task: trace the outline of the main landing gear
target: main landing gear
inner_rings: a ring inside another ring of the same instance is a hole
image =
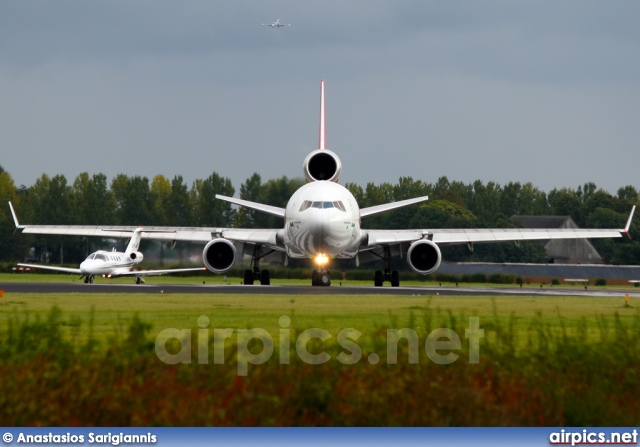
[[[139,276],[136,276],[135,283],[138,284],[144,284],[145,282],[143,278]]]
[[[383,255],[379,257],[384,260],[384,271],[379,270],[375,272],[374,277],[374,287],[382,287],[384,282],[386,281],[390,282],[392,287],[399,287],[400,284],[399,273],[397,270],[392,270],[393,265],[391,261],[391,252],[389,246],[385,246]]]
[[[259,255],[260,247],[256,246],[254,250],[254,253],[252,258],[253,270],[249,269],[245,270],[244,275],[244,285],[253,285],[255,281],[260,281],[260,285],[270,285],[270,274],[269,270],[260,270],[260,259],[265,256],[273,252],[273,250],[261,256]]]
[[[329,271],[325,270],[313,270],[312,277],[312,286],[330,286],[331,280]]]

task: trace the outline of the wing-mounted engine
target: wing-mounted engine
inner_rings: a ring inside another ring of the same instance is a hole
[[[304,174],[306,178],[307,182],[322,181],[329,181],[338,182],[342,169],[342,165],[338,156],[332,151],[325,149],[318,149],[309,154],[304,161],[303,166]]]
[[[206,268],[215,273],[223,273],[232,268],[237,257],[237,251],[233,243],[226,239],[222,238],[218,238],[210,241],[205,247],[203,251],[203,260]]]
[[[133,262],[137,264],[141,262],[144,258],[143,253],[139,252],[130,252],[128,256]]]
[[[440,265],[442,257],[441,252],[437,244],[428,240],[420,240],[413,243],[409,248],[407,254],[407,260],[410,267],[417,273],[425,275],[436,271]]]

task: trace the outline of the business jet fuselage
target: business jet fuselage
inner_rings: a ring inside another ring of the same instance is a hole
[[[83,275],[94,276],[96,275],[119,276],[123,274],[128,274],[133,266],[142,261],[143,258],[141,253],[137,253],[133,258],[121,252],[100,250],[92,253],[80,264],[79,269]]]
[[[27,267],[57,271],[61,272],[81,274],[85,283],[94,283],[94,276],[101,276],[109,278],[113,278],[121,276],[134,276],[137,284],[144,283],[143,276],[152,275],[161,275],[171,273],[191,271],[204,270],[204,267],[196,268],[156,270],[139,270],[133,271],[132,268],[144,260],[144,255],[138,251],[139,246],[142,236],[142,229],[138,228],[132,232],[130,241],[125,252],[109,251],[100,250],[90,254],[80,265],[79,268],[73,268],[43,265],[41,264],[26,264],[20,263],[17,265]],[[16,225],[19,225],[12,206],[11,209]]]

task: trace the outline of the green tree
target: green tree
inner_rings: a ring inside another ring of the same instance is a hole
[[[215,198],[216,194],[228,196],[233,196],[235,191],[230,180],[222,177],[214,172],[207,179],[203,180],[198,179],[194,183],[190,192],[191,199],[193,206],[193,214],[195,226],[220,227],[230,227],[234,222],[235,212],[229,203]]]
[[[171,183],[167,178],[162,175],[158,174],[153,179],[150,186],[151,198],[153,205],[153,211],[155,219],[153,224],[157,226],[164,226],[168,225],[169,219],[169,215],[171,211],[169,206],[171,194]]]
[[[575,192],[567,188],[554,189],[549,193],[548,198],[551,215],[565,216],[569,216],[573,218],[575,222],[580,223],[581,212],[582,208],[582,200]]]
[[[67,225],[74,220],[75,216],[72,215],[72,195],[71,190],[64,175],[57,175],[51,178],[47,174],[43,174],[30,189],[28,199],[30,206],[34,213],[32,223],[36,224],[59,225]],[[51,261],[59,263],[65,263],[65,245],[69,238],[59,237],[54,238],[41,236],[35,238],[37,245],[41,246],[42,250],[47,253],[51,253]],[[80,239],[76,238],[73,240],[77,241]],[[46,244],[50,241],[50,245]]]
[[[74,224],[97,225],[112,225],[116,223],[114,211],[115,207],[115,199],[109,188],[106,176],[101,173],[95,174],[89,178],[89,174],[85,172],[78,175],[74,181],[72,188],[72,199],[73,206]]]
[[[305,180],[298,178],[290,179],[285,176],[280,178],[269,180],[260,187],[260,192],[258,196],[258,202],[270,205],[284,208],[295,191],[305,184]],[[263,228],[283,228],[283,218],[262,213],[254,214],[256,227]]]
[[[190,197],[188,188],[184,181],[182,176],[174,176],[171,182],[171,189],[168,201],[167,224],[171,226],[192,226],[192,213]]]
[[[259,174],[255,173],[240,186],[240,199],[256,202],[259,200],[262,182]],[[247,207],[240,207],[237,213],[234,226],[240,228],[256,228],[258,223],[258,215],[259,211],[246,208]]]
[[[0,166],[0,243],[1,248],[0,252],[0,260],[5,261],[16,260],[22,260],[26,252],[27,246],[27,238],[15,233],[15,225],[9,208],[7,202],[11,201],[17,209],[20,209],[20,203],[14,181],[11,175]]]
[[[114,195],[116,203],[115,211],[116,213],[117,224],[121,225],[146,226],[153,225],[156,220],[154,210],[152,197],[148,178],[137,176],[129,177],[124,174],[119,174],[111,181],[111,189]]]

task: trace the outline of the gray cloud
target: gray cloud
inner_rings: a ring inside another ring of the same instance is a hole
[[[0,5],[0,162],[19,183],[31,185],[40,174],[64,173],[70,182],[82,171],[149,176],[182,174],[189,181],[217,172],[232,179],[236,188],[255,171],[265,178],[300,176],[302,159],[317,144],[318,80],[327,79],[328,143],[343,158],[345,182],[394,182],[404,174],[434,182],[441,174],[458,181],[529,181],[544,189],[566,186],[575,187],[589,180],[614,193],[617,188],[637,181],[633,166],[638,166],[640,72],[638,2],[552,1],[509,2],[496,0],[484,2],[293,1],[255,2],[78,1],[34,2],[4,1]],[[293,26],[278,30],[260,26],[278,18]]]

